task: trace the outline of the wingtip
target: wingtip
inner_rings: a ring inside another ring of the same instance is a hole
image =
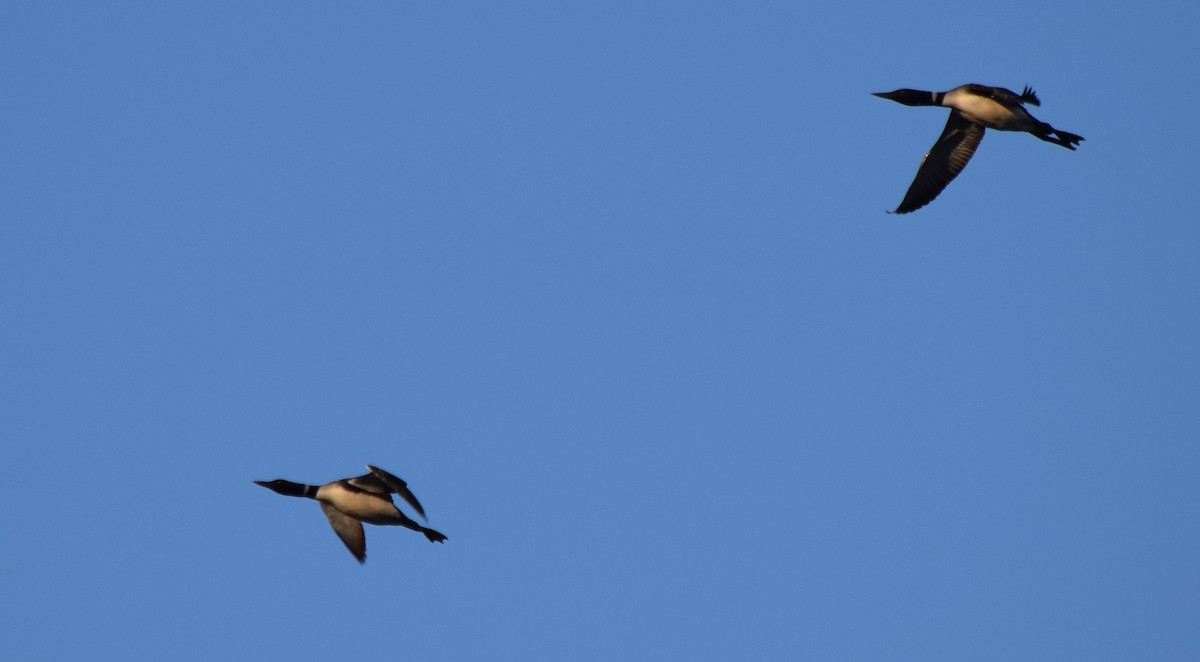
[[[1031,105],[1040,106],[1040,100],[1036,92],[1032,87],[1025,85],[1021,95],[1020,96],[1022,101]]]

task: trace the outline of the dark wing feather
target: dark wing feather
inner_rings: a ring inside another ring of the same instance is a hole
[[[335,532],[355,558],[361,563],[365,563],[366,553],[365,535],[360,521],[338,510],[322,501],[320,505]]]
[[[366,474],[364,475],[352,478],[346,480],[350,485],[363,491],[383,495],[389,495],[394,491],[374,474]]]
[[[1030,104],[1036,106],[1040,106],[1040,101],[1035,91],[1030,86],[1025,86],[1020,96],[1012,91],[1005,88],[987,86],[976,84],[968,84],[963,86],[972,94],[990,98],[1004,105]]]
[[[976,150],[984,134],[984,127],[966,120],[958,111],[952,111],[943,132],[935,144],[925,156],[915,178],[901,203],[893,213],[900,214],[912,212],[932,202],[964,168]]]
[[[384,484],[389,492],[397,494],[415,510],[423,519],[427,519],[423,508],[415,496],[409,489],[405,481],[393,475],[386,471],[367,464],[367,468],[372,472],[373,476]]]

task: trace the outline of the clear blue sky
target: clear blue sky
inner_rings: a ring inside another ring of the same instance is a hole
[[[4,3],[0,10],[0,169],[0,474],[7,503],[0,510],[0,651],[6,660],[330,659],[362,653],[411,660],[1192,660],[1200,658],[1200,259],[1197,5],[1019,1],[962,9],[958,3],[450,2]],[[903,87],[945,90],[966,82],[1038,89],[1041,119],[1087,138],[1075,153],[1022,134],[988,133],[972,164],[931,206],[905,217],[890,216],[947,118],[944,109],[908,108],[868,94]],[[346,553],[314,503],[277,496],[250,483],[280,477],[313,484],[361,473],[370,462],[406,478],[449,541],[437,546],[404,529],[369,527],[366,566]]]

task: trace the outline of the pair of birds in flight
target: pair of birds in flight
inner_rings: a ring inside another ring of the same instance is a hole
[[[968,83],[944,93],[905,89],[873,95],[911,106],[939,106],[952,108],[942,135],[925,156],[914,180],[901,203],[892,213],[903,214],[917,210],[934,200],[963,169],[978,147],[986,129],[1027,132],[1042,140],[1073,150],[1085,139],[1081,136],[1060,130],[1036,119],[1024,108],[1024,104],[1041,105],[1036,93],[1027,86],[1020,95],[1003,88]],[[377,467],[366,465],[370,473],[317,486],[282,480],[253,482],[283,495],[317,500],[335,532],[359,563],[365,563],[365,535],[361,524],[397,525],[422,533],[431,542],[444,543],[446,536],[411,519],[397,508],[390,495],[397,494],[425,520],[425,510],[403,480]]]
[[[901,203],[892,213],[903,214],[917,210],[934,200],[963,169],[975,152],[987,128],[1003,131],[1027,132],[1042,140],[1073,150],[1084,140],[1082,136],[1059,130],[1033,117],[1025,108],[1025,104],[1040,106],[1040,100],[1034,91],[1027,85],[1019,95],[1007,89],[968,83],[944,93],[905,89],[873,94],[909,106],[938,106],[951,108],[951,112],[943,132],[923,160],[915,178]]]

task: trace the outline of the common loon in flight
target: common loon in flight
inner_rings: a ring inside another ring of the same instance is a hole
[[[979,145],[986,128],[998,130],[1027,132],[1042,140],[1074,150],[1083,137],[1057,129],[1033,117],[1023,106],[1027,103],[1038,107],[1041,103],[1033,89],[1027,86],[1020,95],[1007,89],[967,83],[944,93],[904,89],[873,95],[911,106],[939,106],[951,108],[950,116],[940,137],[924,158],[915,178],[901,203],[892,213],[902,214],[914,211],[932,202],[964,168]]]
[[[366,465],[370,473],[358,477],[338,480],[319,486],[301,484],[281,479],[270,481],[252,481],[285,496],[305,497],[317,500],[334,530],[348,549],[361,564],[366,561],[366,545],[362,523],[381,525],[398,525],[423,533],[430,542],[443,542],[448,538],[439,532],[422,526],[401,512],[392,501],[391,494],[396,493],[424,519],[425,511],[403,480],[377,467]]]

